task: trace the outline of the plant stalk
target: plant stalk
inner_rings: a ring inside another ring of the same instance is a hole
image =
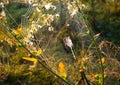
[[[76,6],[78,7],[79,13],[81,13],[83,18],[83,22],[89,32],[89,35],[93,41],[94,45],[95,45],[98,56],[100,60],[100,66],[102,73],[102,85],[104,85],[104,67],[102,63],[102,57],[97,45],[96,40],[95,40],[93,35],[92,34],[90,29],[87,24],[86,24],[84,15],[78,4],[77,0],[76,2]]]

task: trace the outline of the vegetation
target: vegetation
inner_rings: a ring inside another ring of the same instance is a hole
[[[70,0],[66,1],[62,0],[47,0],[39,1],[35,0],[35,2],[30,2],[26,4],[18,2],[7,4],[4,1],[5,5],[1,4],[0,27],[0,85],[120,85],[120,60],[119,33],[119,26],[120,22],[119,20],[120,4],[118,0],[98,0],[100,1],[92,0]]]

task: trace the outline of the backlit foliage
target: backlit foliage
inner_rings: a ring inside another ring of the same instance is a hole
[[[65,65],[61,62],[59,62],[59,66],[58,64],[60,75],[64,78],[66,78],[67,77],[67,73],[65,69]]]
[[[0,17],[0,84],[9,84],[11,81],[13,85],[19,85],[25,84],[32,85],[36,84],[37,85],[63,85],[68,84],[73,85],[77,84],[80,85],[87,85],[87,79],[90,85],[113,85],[114,83],[119,84],[120,75],[120,67],[119,58],[120,48],[117,46],[107,41],[103,41],[100,37],[102,33],[95,34],[91,28],[95,26],[91,23],[95,20],[99,22],[96,24],[100,25],[100,20],[105,19],[109,11],[111,15],[115,12],[119,12],[119,7],[116,0],[105,0],[106,2],[91,0],[85,1],[87,0],[28,0],[28,2],[22,3],[18,2],[14,4],[12,0],[8,0],[10,4],[7,2],[1,3],[2,11]],[[111,6],[110,11],[108,7],[110,3]],[[102,6],[105,6],[105,9],[103,10]],[[101,12],[105,13],[104,17]],[[85,75],[80,74],[84,73]],[[100,13],[102,14],[95,14]]]

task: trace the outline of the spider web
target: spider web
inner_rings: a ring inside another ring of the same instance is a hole
[[[84,50],[84,51],[88,49],[89,48],[94,48],[94,46],[90,46],[92,42],[90,36],[88,35],[88,31],[83,20],[82,14],[80,13],[75,15],[73,20],[72,17],[71,19],[68,9],[65,8],[64,10],[60,11],[61,10],[59,7],[60,14],[66,11],[65,16],[66,17],[65,23],[62,23],[62,19],[60,16],[60,22],[58,22],[58,27],[54,27],[54,25],[50,24],[53,26],[54,30],[52,31],[48,30],[49,26],[47,28],[46,26],[41,28],[37,26],[40,24],[39,21],[39,14],[37,17],[34,13],[36,12],[36,7],[39,7],[39,5],[37,6],[32,6],[36,4],[40,4],[39,2],[38,2],[36,3],[36,2],[29,5],[28,6],[27,12],[23,15],[21,17],[21,26],[26,30],[31,28],[31,24],[32,25],[38,29],[37,32],[31,34],[35,37],[30,40],[31,42],[32,40],[33,44],[30,48],[35,47],[38,49],[41,48],[43,51],[43,56],[40,58],[45,61],[45,62],[53,71],[59,75],[59,73],[58,66],[59,62],[63,62],[65,66],[65,68],[67,72],[67,76],[66,80],[70,82],[71,83],[75,83],[79,81],[81,75],[80,72],[81,68],[80,67],[82,64],[82,62],[79,62],[79,59],[81,59],[81,56],[80,51]],[[71,49],[67,46],[65,44],[63,40],[67,37],[70,37],[71,41],[72,39],[73,47],[73,52],[74,52],[77,59],[78,60],[74,60],[71,51]],[[6,13],[13,21],[18,27],[18,25],[15,20],[6,8],[5,9]],[[27,35],[23,33],[22,36],[23,37],[25,37]],[[31,20],[30,21],[32,15],[34,15],[32,18],[32,23]],[[15,27],[14,24],[13,27]]]

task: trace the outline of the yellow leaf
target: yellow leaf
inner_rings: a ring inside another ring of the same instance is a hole
[[[105,62],[105,58],[103,57],[101,60],[103,65]]]
[[[65,77],[66,79],[67,75],[64,64],[61,62],[60,62],[58,66],[59,66],[59,70],[60,74],[64,79]]]
[[[19,35],[22,31],[22,27],[20,26],[18,26],[17,30],[12,30],[14,34],[15,33],[17,35]]]
[[[41,55],[43,52],[44,51],[40,48],[39,48],[36,55],[37,56]]]
[[[22,59],[33,62],[34,64],[35,66],[37,62],[37,59],[33,58],[26,57],[22,57]]]
[[[22,26],[19,25],[17,29],[17,30],[20,34],[22,31]]]

